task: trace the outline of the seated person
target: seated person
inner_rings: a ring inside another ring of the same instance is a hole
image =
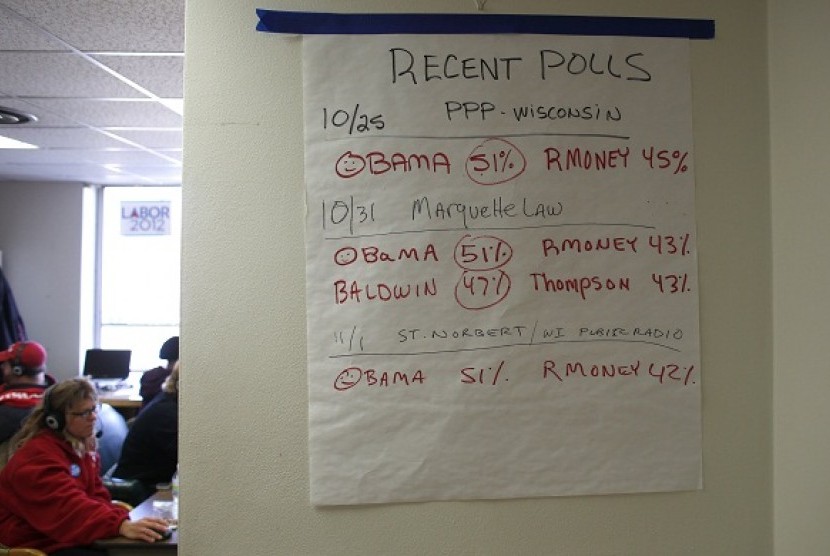
[[[20,429],[20,425],[41,399],[46,388],[55,383],[54,378],[47,374],[46,364],[47,356],[46,351],[41,344],[33,341],[21,341],[13,344],[6,350],[0,353],[0,413],[0,468],[4,465],[8,457],[8,441]]]
[[[164,383],[161,393],[139,413],[132,424],[122,447],[120,459],[112,477],[139,480],[144,487],[146,499],[156,491],[156,485],[160,483],[169,483],[176,469],[178,458],[178,391],[180,366],[177,360],[170,375]]]
[[[174,365],[179,358],[179,336],[174,336],[165,341],[160,348],[159,358],[167,361],[167,365],[157,367],[144,372],[140,380],[140,389],[139,393],[143,399],[141,409],[147,406],[160,391],[163,383],[171,373]]]
[[[121,535],[131,539],[153,542],[162,538],[168,526],[165,520],[152,516],[132,522],[126,509],[113,503],[101,481],[96,446],[97,395],[94,386],[83,378],[74,378],[57,384],[47,389],[41,402],[24,421],[21,429],[12,439],[12,453],[8,463],[0,473],[0,543],[11,546],[25,546],[39,549],[53,555],[101,555],[102,551],[90,548],[90,544],[98,540]]]

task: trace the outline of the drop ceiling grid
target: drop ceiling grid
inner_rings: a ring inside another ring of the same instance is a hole
[[[22,155],[22,151],[5,151],[18,154],[0,156],[0,182],[26,178],[42,181],[71,179],[96,183],[123,183],[123,177],[104,178],[112,173],[103,164],[121,165],[123,174],[133,174],[140,183],[181,183],[182,116],[156,102],[157,98],[182,99],[183,81],[184,0],[121,0],[117,2],[98,0],[73,0],[67,3],[48,0],[0,0],[0,66],[9,71],[0,80],[0,106],[36,114],[40,120],[28,127],[2,126],[0,133],[44,147],[38,155]],[[64,155],[69,151],[77,153],[73,163],[67,165]],[[148,92],[131,87],[125,80],[131,81]]]

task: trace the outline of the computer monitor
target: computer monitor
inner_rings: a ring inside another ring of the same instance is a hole
[[[118,379],[123,380],[129,377],[130,368],[131,350],[89,349],[86,353],[83,374],[95,380],[106,379]]]

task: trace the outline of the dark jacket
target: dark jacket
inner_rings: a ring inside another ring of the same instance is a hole
[[[141,411],[130,428],[122,448],[121,457],[113,474],[115,478],[136,479],[142,482],[148,492],[155,492],[157,483],[169,483],[176,469],[178,458],[178,410],[177,395],[163,392]]]
[[[142,398],[142,410],[158,395],[166,378],[171,374],[172,368],[160,367],[145,371],[142,375],[140,381],[140,388],[139,393]]]
[[[0,268],[0,350],[5,349],[15,342],[27,339],[25,327],[22,317],[19,312],[10,286]]]

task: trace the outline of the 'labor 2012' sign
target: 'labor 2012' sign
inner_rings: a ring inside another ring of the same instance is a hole
[[[122,201],[121,206],[121,235],[170,235],[170,201]]]

